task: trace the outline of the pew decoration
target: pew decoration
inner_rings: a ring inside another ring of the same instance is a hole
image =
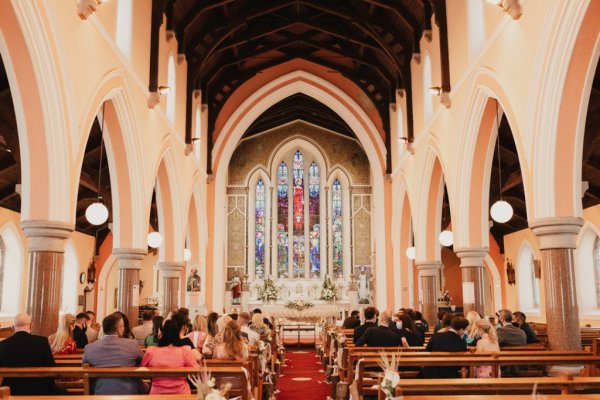
[[[293,300],[288,302],[285,306],[288,308],[293,309],[300,311],[304,310],[305,309],[311,308],[315,305],[313,303],[299,299],[295,300]]]
[[[384,373],[380,386],[381,391],[386,395],[385,400],[399,400],[403,397],[396,397],[395,395],[396,387],[400,381],[400,377],[398,371],[398,361],[401,356],[401,352],[400,352],[389,357],[384,352],[380,352],[380,359],[378,363]]]
[[[227,394],[231,388],[231,383],[223,384],[220,389],[215,389],[216,382],[214,377],[212,377],[206,365],[205,360],[199,373],[200,374],[192,375],[188,375],[188,379],[197,389],[197,400],[241,400],[241,396],[233,398],[229,398]]]

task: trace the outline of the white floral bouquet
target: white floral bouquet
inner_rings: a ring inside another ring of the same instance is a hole
[[[396,387],[400,381],[400,377],[398,371],[398,361],[401,357],[401,353],[395,354],[389,358],[385,353],[381,353],[380,356],[379,366],[381,367],[384,372],[384,375],[381,382],[380,387],[386,396],[386,400],[398,399],[395,395]]]
[[[280,288],[275,285],[272,279],[269,276],[265,281],[263,286],[259,293],[259,299],[265,301],[276,301],[279,297],[280,292]]]
[[[448,303],[452,301],[452,297],[449,292],[448,290],[445,290],[438,299],[439,302],[448,302]]]
[[[290,301],[284,305],[288,308],[293,309],[300,311],[310,308],[314,306],[314,304],[310,302],[298,299],[299,300],[294,300]]]
[[[339,297],[336,286],[330,281],[329,277],[327,277],[323,283],[323,287],[321,293],[321,299],[324,300],[334,300]]]
[[[197,400],[228,400],[227,394],[231,388],[231,383],[228,383],[219,389],[215,389],[216,382],[214,377],[211,377],[210,373],[206,367],[206,363],[204,362],[199,374],[195,375],[188,375],[188,378],[193,385],[197,388]],[[233,398],[229,398],[229,400],[241,400],[241,396]]]

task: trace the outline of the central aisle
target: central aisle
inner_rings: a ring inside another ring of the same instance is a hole
[[[285,365],[282,369],[282,376],[278,377],[277,388],[280,392],[277,395],[277,400],[325,400],[331,393],[330,385],[325,380],[325,375],[323,371],[323,366],[320,362],[315,350],[304,350],[288,349],[286,352],[286,360]]]

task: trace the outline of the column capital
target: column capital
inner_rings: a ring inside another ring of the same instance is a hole
[[[64,253],[64,245],[66,241],[70,236],[74,229],[73,224],[59,221],[39,220],[28,220],[20,222],[21,227],[28,239],[28,252],[44,251]]]
[[[140,270],[142,266],[141,262],[147,253],[147,249],[139,248],[115,248],[112,252],[115,257],[118,261],[118,269],[135,269]]]
[[[576,249],[577,237],[584,222],[583,219],[576,217],[552,217],[550,218],[542,218],[534,220],[530,225],[535,235],[539,238],[540,250],[563,248]]]
[[[163,277],[180,277],[181,272],[185,269],[185,262],[158,262],[158,266],[160,270],[163,274]]]
[[[470,248],[457,248],[454,250],[456,254],[461,260],[460,267],[483,267],[483,261],[485,257],[488,253],[488,248],[483,248],[474,247]]]
[[[420,276],[436,276],[439,272],[441,265],[441,261],[419,261],[415,263],[417,269]]]

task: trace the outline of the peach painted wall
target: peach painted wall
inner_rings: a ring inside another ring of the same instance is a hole
[[[442,256],[443,272],[444,283],[440,290],[448,290],[452,298],[451,304],[458,306],[462,306],[463,301],[462,290],[462,277],[460,267],[460,260],[452,250],[444,247],[441,252]]]

